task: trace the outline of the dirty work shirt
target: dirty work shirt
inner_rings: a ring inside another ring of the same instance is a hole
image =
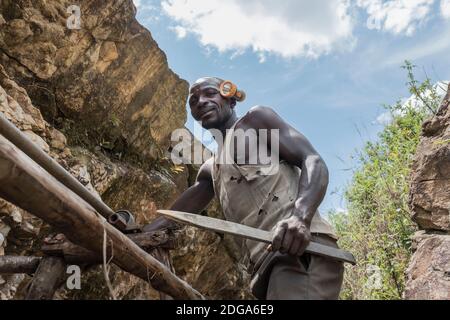
[[[293,212],[295,202],[297,198],[301,171],[299,167],[291,165],[284,161],[280,161],[278,171],[274,170],[277,164],[263,165],[238,165],[233,161],[232,140],[233,131],[238,121],[227,132],[222,150],[215,154],[213,160],[212,178],[215,194],[221,205],[225,218],[230,221],[269,231],[275,228],[278,221],[290,217]],[[242,252],[241,261],[250,272],[260,258],[267,253],[267,244],[262,242],[233,237]],[[324,234],[332,238],[337,238],[330,224],[322,218],[317,210],[313,218],[310,230],[312,234]],[[225,164],[220,161],[226,156],[233,163]],[[267,171],[272,174],[266,175]]]

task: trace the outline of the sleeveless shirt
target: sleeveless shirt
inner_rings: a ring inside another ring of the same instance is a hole
[[[226,220],[268,231],[273,230],[279,221],[290,217],[293,213],[295,202],[297,200],[301,169],[282,160],[276,167],[274,163],[267,165],[239,165],[234,162],[231,151],[234,129],[238,121],[227,131],[221,152],[216,152],[212,160],[212,177],[215,194],[222,208]],[[257,262],[266,252],[267,243],[235,237],[233,237],[241,251],[241,261],[247,268]],[[331,225],[321,217],[317,210],[311,222],[310,233],[326,234],[335,239],[338,239]],[[226,155],[230,161],[225,164],[218,159]]]

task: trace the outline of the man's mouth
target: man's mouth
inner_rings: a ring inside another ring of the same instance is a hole
[[[209,117],[215,110],[213,109],[211,110],[210,110],[201,114],[200,117],[200,119],[202,119],[206,117]]]

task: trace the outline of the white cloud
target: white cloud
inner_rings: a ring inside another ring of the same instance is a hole
[[[133,2],[136,8],[139,8],[142,4],[142,0],[133,0]]]
[[[450,19],[450,0],[441,0],[441,6],[440,4],[441,9],[441,13],[444,18]]]
[[[348,210],[347,208],[337,207],[335,208],[335,212],[339,214],[343,214],[348,215]]]
[[[393,119],[391,112],[385,112],[381,114],[376,118],[375,124],[376,123],[380,125],[387,125],[391,123]]]
[[[259,63],[263,64],[264,63],[265,63],[267,58],[265,54],[262,52],[261,51],[258,55]]]
[[[352,47],[354,42],[352,35],[353,24],[351,15],[349,14],[350,0],[285,0],[281,1],[275,0],[163,0],[162,5],[163,11],[188,33],[196,34],[202,45],[217,48],[220,52],[231,51],[239,51],[250,49],[258,53],[261,63],[265,60],[267,54],[276,54],[286,58],[302,56],[315,57],[328,53],[335,49],[344,50]]]
[[[180,26],[176,26],[176,27],[171,28],[176,34],[178,39],[182,39],[186,37],[187,33],[187,32],[185,28]]]
[[[450,48],[450,29],[442,29],[441,32],[435,32],[432,36],[428,38],[423,41],[419,41],[410,46],[402,48],[395,48],[381,61],[380,65],[386,67],[390,67],[394,65],[402,65],[406,59],[413,61],[417,61],[417,60],[432,56],[436,54],[448,51]],[[379,55],[384,54],[382,53],[378,53]]]
[[[394,34],[404,34],[411,36],[419,26],[425,23],[431,11],[434,0],[361,0],[357,0],[357,5],[365,10],[369,16],[366,23],[368,28],[390,32]]]
[[[140,22],[144,24],[147,23],[152,23],[156,22],[160,20],[161,13],[158,5],[155,4],[153,0],[132,0],[134,4],[137,9],[137,16]]]

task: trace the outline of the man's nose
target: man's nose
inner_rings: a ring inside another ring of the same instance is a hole
[[[199,97],[198,106],[200,108],[201,108],[207,105],[208,101],[208,99],[202,95]]]

